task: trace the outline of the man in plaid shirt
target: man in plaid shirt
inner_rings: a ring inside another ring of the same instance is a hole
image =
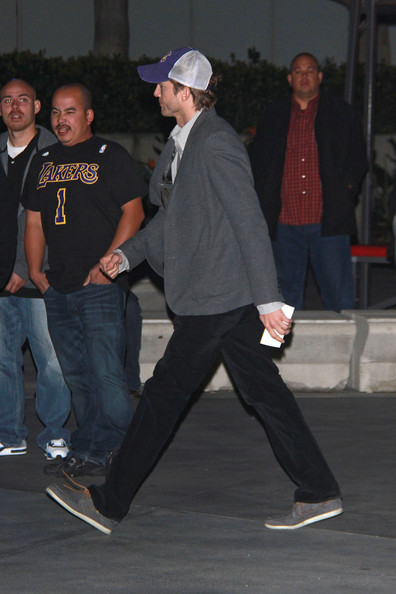
[[[304,288],[308,259],[312,266],[325,309],[337,311],[354,308],[354,297],[350,248],[350,236],[356,233],[354,210],[357,193],[367,167],[366,149],[361,125],[357,115],[350,105],[320,89],[323,75],[315,56],[303,52],[292,59],[288,82],[292,90],[291,97],[282,99],[269,107],[260,119],[255,137],[249,149],[256,190],[269,227],[280,286],[286,302],[298,309],[303,309]]]

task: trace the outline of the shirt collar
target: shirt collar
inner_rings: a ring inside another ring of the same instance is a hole
[[[183,126],[176,125],[170,133],[170,137],[174,139],[175,145],[180,157],[181,157],[183,152],[190,132],[192,128],[202,111],[200,110]]]
[[[315,97],[310,100],[308,104],[306,109],[304,110],[301,109],[300,105],[293,95],[292,96],[292,109],[296,111],[298,113],[309,113],[312,111],[316,111],[319,101],[319,96],[320,98],[319,92]]]

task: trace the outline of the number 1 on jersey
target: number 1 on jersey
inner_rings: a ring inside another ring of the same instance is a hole
[[[55,218],[55,224],[58,225],[66,224],[66,216],[64,211],[66,196],[66,188],[60,188],[57,193],[58,201]]]

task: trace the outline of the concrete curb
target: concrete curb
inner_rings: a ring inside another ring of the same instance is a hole
[[[362,392],[396,392],[396,311],[355,310],[338,313],[326,311],[310,311],[296,312],[291,336],[280,350],[271,347],[272,355],[283,378],[293,391],[338,391],[348,388]],[[151,376],[157,361],[161,358],[173,330],[172,321],[165,319],[149,319],[143,321],[142,347],[140,356],[141,378],[144,383]],[[224,365],[220,364],[206,381],[204,391],[233,390],[232,382]]]

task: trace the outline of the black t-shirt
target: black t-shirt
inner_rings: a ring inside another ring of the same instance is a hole
[[[69,293],[81,288],[90,269],[95,265],[108,249],[114,237],[122,212],[121,207],[131,200],[146,194],[147,186],[138,172],[134,162],[125,149],[116,143],[94,136],[86,141],[68,148],[58,143],[39,152],[32,162],[22,200],[24,207],[41,213],[41,219],[48,248],[49,268],[46,272],[49,284],[62,293]]]

